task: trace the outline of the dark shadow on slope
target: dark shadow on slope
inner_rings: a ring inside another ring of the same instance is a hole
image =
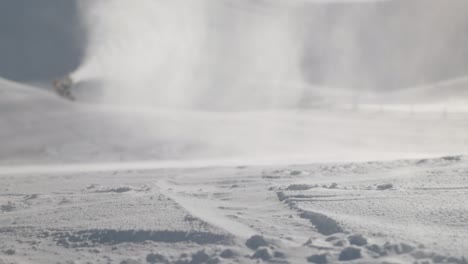
[[[0,76],[16,81],[24,82],[47,81],[66,74],[77,68],[82,60],[86,40],[84,31],[80,21],[79,12],[76,0],[43,0],[39,1],[23,0],[6,0],[0,2]]]

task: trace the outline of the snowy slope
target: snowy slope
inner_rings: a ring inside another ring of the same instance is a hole
[[[453,154],[467,154],[466,114],[408,113],[314,109],[309,111],[284,111],[217,113],[173,111],[158,109],[71,103],[43,90],[2,81],[0,85],[0,145],[0,263],[47,263],[61,261],[76,261],[138,263],[164,259],[165,264],[180,261],[203,263],[198,260],[251,263],[261,259],[284,263],[303,263],[307,260],[326,259],[331,262],[356,258],[358,263],[433,261],[464,263],[463,256],[468,249],[464,233],[468,208],[465,204],[467,159]],[[453,156],[440,159],[355,163],[359,161],[430,157],[445,154]],[[269,248],[247,246],[246,241],[255,234],[262,234]],[[316,165],[289,166],[295,163]],[[248,164],[269,166],[234,166]]]
[[[240,163],[254,163],[261,160],[282,160],[299,162],[372,160],[466,154],[468,137],[464,131],[467,125],[463,114],[449,113],[445,116],[441,113],[403,113],[317,109],[308,111],[277,111],[225,113],[170,110],[132,107],[89,105],[64,101],[52,94],[30,87],[16,89],[16,85],[3,81],[0,88],[2,104],[0,140],[2,144],[0,164],[47,164],[171,160],[195,160],[215,158],[219,160],[236,160]]]

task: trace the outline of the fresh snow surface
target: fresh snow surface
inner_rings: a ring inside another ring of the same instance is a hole
[[[466,114],[431,112],[419,113],[361,110],[324,110],[235,113],[213,113],[143,109],[70,103],[44,91],[0,80],[0,263],[256,263],[260,261],[276,263],[333,263],[344,261],[360,263],[466,263],[468,248],[468,207],[465,202],[468,195],[468,160],[465,156],[468,142]]]
[[[438,159],[384,162],[322,164],[294,166],[249,166],[178,169],[132,170],[108,172],[46,174],[2,175],[0,227],[0,248],[3,253],[0,258],[5,263],[54,263],[60,261],[79,263],[120,263],[131,260],[146,264],[146,257],[153,252],[161,254],[171,263],[181,260],[193,261],[197,252],[204,251],[210,260],[218,259],[225,263],[255,263],[256,251],[244,245],[253,235],[262,235],[266,241],[273,261],[284,263],[305,263],[308,257],[324,254],[330,263],[338,262],[343,251],[351,246],[360,252],[357,263],[404,263],[427,260],[435,262],[443,260],[449,263],[463,263],[463,257],[468,249],[468,208],[465,202],[468,191],[468,160],[463,157],[446,157]],[[228,259],[220,256],[227,248],[236,253]]]

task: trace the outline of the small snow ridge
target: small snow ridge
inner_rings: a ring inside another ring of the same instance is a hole
[[[308,262],[313,263],[320,264],[324,264],[328,263],[327,260],[327,254],[318,254],[310,256],[307,259]]]
[[[385,183],[387,184],[381,184],[376,186],[377,190],[388,190],[393,188],[393,184],[389,183]]]
[[[150,188],[146,186],[139,187],[131,186],[133,187],[127,186],[109,187],[93,185],[91,185],[87,187],[88,190],[95,189],[95,192],[98,193],[124,193],[132,191],[139,192],[149,191],[151,189]]]
[[[293,191],[298,191],[309,190],[313,188],[317,188],[319,186],[317,185],[298,184],[290,184],[286,189],[286,190]]]
[[[310,221],[316,228],[318,232],[324,235],[330,235],[343,232],[343,230],[338,223],[338,222],[331,218],[325,215],[318,213],[310,211],[306,211],[301,214],[302,218],[310,220]]]
[[[252,258],[256,259],[260,259],[266,261],[270,260],[272,258],[272,254],[270,249],[266,247],[259,247],[261,248],[257,249],[255,253],[253,254]]]
[[[359,234],[355,234],[348,237],[348,241],[349,241],[351,245],[362,246],[364,246],[368,244],[367,240],[363,235]]]
[[[6,203],[8,204],[2,205],[0,207],[1,212],[10,212],[12,211],[17,207],[11,202]]]
[[[455,155],[453,156],[446,156],[438,158],[430,159],[422,159],[416,162],[416,164],[422,165],[423,164],[441,164],[461,162],[461,161],[465,160],[465,156],[459,155]]]
[[[344,249],[341,252],[339,256],[339,260],[342,261],[349,261],[361,258],[361,249],[353,247],[348,247]]]
[[[149,263],[169,263],[169,260],[163,255],[155,253],[151,253],[146,256],[146,261]]]
[[[106,244],[110,245],[124,243],[141,243],[146,241],[163,242],[168,243],[191,242],[199,244],[229,244],[232,240],[228,235],[216,234],[208,232],[196,232],[174,231],[164,230],[166,231],[132,230],[123,230],[106,229],[102,230],[84,230],[76,232],[56,232],[53,236],[58,244],[65,247],[76,246],[86,246],[91,243]]]
[[[251,237],[246,241],[246,246],[251,249],[253,250],[257,250],[259,247],[263,247],[268,245],[268,244],[264,238],[262,236],[258,235],[255,235]]]
[[[130,187],[119,187],[117,188],[104,188],[96,191],[96,192],[101,193],[121,193],[128,192],[132,190]]]

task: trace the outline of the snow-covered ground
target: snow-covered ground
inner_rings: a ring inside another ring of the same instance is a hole
[[[359,263],[467,263],[464,257],[468,251],[468,208],[465,201],[468,196],[468,160],[465,156],[468,145],[466,114],[460,113],[361,110],[319,109],[296,111],[217,113],[140,109],[66,102],[49,92],[0,80],[0,263],[234,263],[255,263],[259,260],[277,263],[289,263],[353,261]]]
[[[188,260],[180,263],[216,263],[196,260],[197,253],[205,252],[207,261],[254,263],[259,258],[278,263],[304,263],[309,257],[326,258],[331,263],[356,257],[358,263],[404,263],[429,260],[433,262],[464,263],[462,258],[468,250],[467,237],[468,209],[466,205],[468,161],[461,156],[437,159],[408,161],[280,166],[223,167],[180,169],[131,170],[107,172],[87,172],[2,176],[0,246],[4,254],[1,259],[6,263],[48,263],[60,261],[79,263],[133,263],[145,263],[152,252],[163,255],[169,264],[181,260]],[[266,241],[265,248],[249,249],[245,242],[254,235],[261,235]],[[355,256],[343,254],[351,248],[355,250]],[[233,256],[223,255],[230,251],[234,252]]]

